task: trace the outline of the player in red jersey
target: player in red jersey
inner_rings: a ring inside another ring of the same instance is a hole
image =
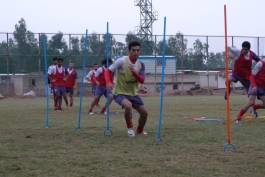
[[[103,95],[105,95],[105,97],[107,97],[107,93],[105,77],[104,74],[107,67],[107,59],[105,59],[101,62],[102,66],[97,70],[96,75],[91,78],[92,82],[96,83],[97,87],[96,86],[95,96],[92,102],[91,103],[90,107],[88,111],[89,114],[93,114],[93,112],[92,110],[95,105],[100,97]],[[113,96],[111,91],[109,91],[109,105],[112,101],[113,99]],[[102,108],[101,113],[103,113],[107,114],[106,110],[107,102],[106,105]],[[109,66],[110,66],[113,62],[110,58],[108,62]],[[111,83],[112,82],[113,84],[114,76],[115,75],[112,75]]]
[[[48,82],[49,86],[51,89],[51,93],[53,93],[54,105],[55,108],[56,106],[55,101],[56,99],[56,95],[54,91],[53,90],[53,84],[52,84],[50,79],[49,78],[48,76]],[[54,66],[56,66],[58,62],[58,58],[56,57],[53,58],[53,63],[50,67],[49,65],[48,71]],[[53,78],[54,75],[52,73],[51,77]]]
[[[93,70],[90,71],[85,78],[87,81],[91,82],[92,86],[92,92],[94,95],[95,98],[95,93],[97,85],[96,86],[96,82],[95,84],[91,79],[94,75],[95,77],[96,72],[98,68],[98,64],[96,62],[93,67]],[[99,99],[97,101],[95,106],[99,106],[100,96]]]
[[[236,123],[240,123],[241,121],[241,119],[245,112],[252,106],[253,112],[253,117],[258,117],[256,110],[262,108],[264,109],[265,107],[265,59],[262,59],[256,64],[252,71],[252,73],[250,77],[251,84],[248,91],[248,100],[247,104],[244,105],[240,111],[237,117]],[[262,104],[255,104],[255,100],[257,96],[259,96],[262,102]]]
[[[231,87],[230,86],[232,82],[236,82],[235,83],[239,80],[246,90],[248,93],[248,91],[250,84],[250,78],[252,67],[252,62],[253,58],[257,63],[260,59],[254,52],[250,50],[251,46],[249,42],[247,41],[246,41],[242,43],[242,49],[240,50],[236,48],[232,47],[228,47],[229,53],[231,54],[230,57],[234,59],[234,68],[228,77],[229,87],[229,95],[231,91]],[[225,97],[224,95],[225,101],[227,98],[227,93],[225,93]]]
[[[62,110],[61,106],[62,102],[62,96],[66,94],[65,87],[65,80],[67,80],[68,74],[68,73],[67,69],[63,66],[62,67],[63,61],[63,59],[61,58],[58,59],[58,64],[57,66],[53,66],[48,72],[49,80],[50,78],[52,85],[53,83],[54,90],[53,88],[55,95],[56,93],[56,98],[55,103],[56,105],[55,110],[61,111]],[[53,77],[51,76],[54,75]]]
[[[65,86],[66,94],[64,96],[64,100],[66,104],[66,108],[70,108],[70,110],[73,106],[74,99],[73,97],[74,93],[74,89],[78,88],[77,87],[76,84],[77,86],[77,79],[78,79],[76,70],[74,68],[74,63],[72,62],[69,63],[69,68],[67,70],[69,74],[67,80],[65,82]],[[68,102],[67,95],[69,92],[70,100],[70,105],[69,107]]]

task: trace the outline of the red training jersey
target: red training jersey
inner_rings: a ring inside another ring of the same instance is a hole
[[[251,50],[249,50],[250,54],[249,59],[245,59],[244,55],[241,51],[241,53],[238,59],[236,61],[235,59],[234,68],[232,72],[235,73],[244,79],[249,80],[250,80],[250,77],[252,68],[252,64],[253,54]]]

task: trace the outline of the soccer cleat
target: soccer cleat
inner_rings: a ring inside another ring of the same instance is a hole
[[[58,108],[57,111],[62,111],[62,108]]]
[[[69,105],[65,105],[65,108],[69,108]]]
[[[138,133],[137,131],[137,134],[142,135],[147,135],[147,134],[144,130],[142,133]]]
[[[106,111],[103,113],[107,115],[107,111]]]
[[[235,123],[241,123],[241,120],[236,120]]]
[[[56,108],[55,106],[54,110],[58,110],[57,106]]]
[[[93,114],[94,114],[91,109],[90,111],[89,109],[88,114],[92,115]]]
[[[69,109],[72,109],[74,107],[70,106],[69,105]]]
[[[251,107],[251,109],[250,113],[254,114],[252,116],[252,118],[257,118],[258,116],[258,114],[256,110],[255,111],[253,107]]]
[[[133,128],[128,128],[127,133],[128,131],[128,136],[130,137],[134,137],[135,135]]]

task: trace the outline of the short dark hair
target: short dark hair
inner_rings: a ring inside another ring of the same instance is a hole
[[[58,61],[63,61],[63,59],[62,58],[58,58]]]
[[[102,66],[103,65],[106,65],[107,63],[107,58],[105,58],[105,59],[101,61]],[[110,66],[113,62],[111,58],[108,58],[108,63]]]
[[[141,49],[141,44],[137,41],[131,41],[128,46],[129,51],[131,48],[131,47],[140,46]]]
[[[247,41],[244,41],[242,44],[242,49],[243,47],[246,48],[250,49],[251,48],[251,44]]]
[[[92,66],[99,65],[97,63],[93,63],[95,64]]]
[[[58,59],[59,58],[55,57],[54,56],[53,61],[58,61]]]

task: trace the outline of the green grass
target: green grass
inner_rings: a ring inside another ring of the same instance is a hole
[[[160,102],[160,97],[142,97],[149,112],[148,121],[145,128],[149,135],[145,136],[136,135],[133,139],[127,136],[126,126],[121,107],[114,102],[110,107],[110,111],[119,111],[118,115],[110,114],[110,125],[113,135],[109,137],[102,136],[106,126],[106,115],[95,115],[82,114],[81,125],[83,131],[74,131],[77,126],[79,99],[75,98],[75,108],[59,112],[54,111],[51,106],[49,118],[50,129],[44,129],[46,114],[46,98],[24,99],[4,99],[0,101],[0,176],[57,176],[72,176],[96,177],[115,176],[126,177],[137,176],[141,177],[148,176],[158,176],[167,177],[178,176],[189,177],[193,176],[200,177],[227,176],[225,177],[248,176],[258,177],[265,175],[265,146],[264,129],[265,119],[257,119],[248,123],[244,122],[240,124],[231,123],[231,141],[238,148],[234,152],[231,147],[227,148],[232,152],[223,152],[223,148],[227,141],[226,104],[221,95],[214,95],[210,96],[176,96],[164,97],[163,121],[161,131],[162,142],[158,141],[154,142],[157,132]],[[246,95],[231,95],[231,118],[235,117],[246,101]],[[186,116],[202,116],[208,118],[220,118],[223,122],[205,123],[182,119]],[[87,109],[92,98],[83,98],[83,109]],[[133,117],[134,128],[136,127],[138,117]],[[259,115],[264,115],[264,110],[259,110]],[[100,111],[100,107],[93,110]],[[102,99],[101,104],[106,100]]]

